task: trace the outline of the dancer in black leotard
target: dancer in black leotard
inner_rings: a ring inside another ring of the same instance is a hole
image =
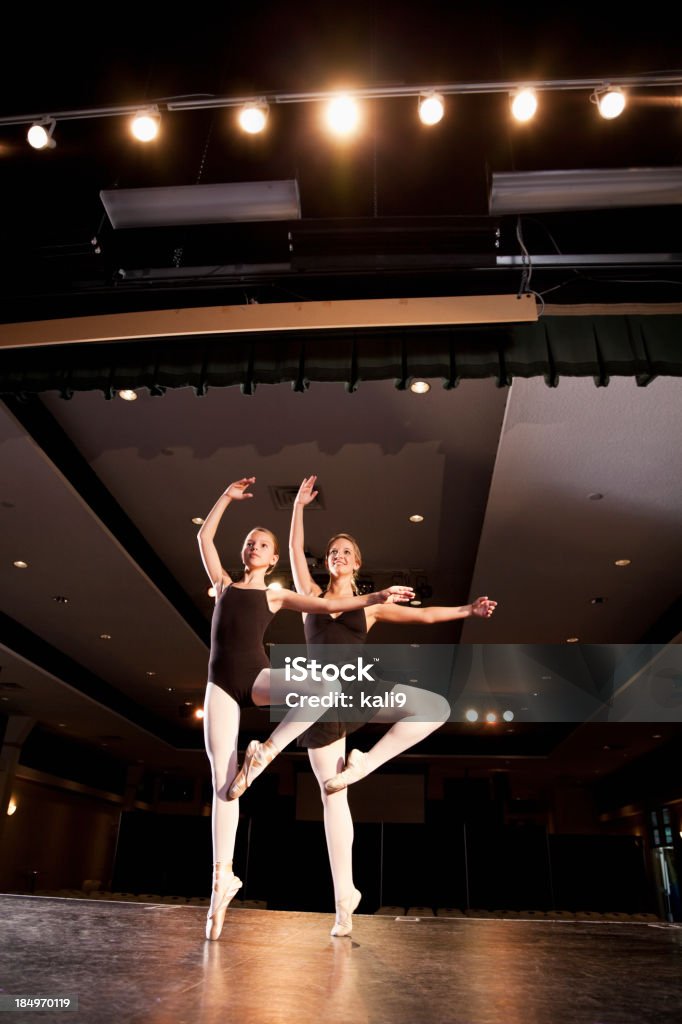
[[[248,488],[256,482],[252,476],[232,483],[220,497],[202,525],[198,537],[203,563],[216,591],[216,604],[213,617],[208,680],[204,708],[204,727],[206,747],[211,766],[214,791],[212,825],[214,856],[214,877],[206,930],[207,938],[217,939],[221,932],[227,906],[242,884],[231,869],[239,814],[237,800],[227,800],[228,785],[237,770],[237,747],[240,707],[267,705],[270,701],[270,671],[263,647],[263,630],[281,607],[306,612],[316,608],[317,601],[287,590],[267,590],[264,576],[275,567],[279,557],[278,541],[268,529],[256,528],[247,535],[241,553],[245,576],[236,585],[223,568],[214,544],[214,535],[224,512],[232,501],[252,498]],[[249,784],[275,755],[298,735],[303,727],[299,721],[282,722],[264,744],[252,741],[247,749],[241,774]],[[334,610],[340,612],[360,608],[377,602],[410,599],[406,589],[395,587],[380,593],[335,601]]]
[[[353,824],[347,800],[347,787],[423,739],[445,722],[451,710],[445,698],[436,693],[400,684],[393,686],[389,683],[381,686],[405,697],[403,706],[383,709],[372,715],[370,721],[390,723],[390,728],[366,754],[352,750],[345,765],[345,735],[360,726],[361,722],[329,722],[326,716],[301,735],[299,742],[308,747],[311,764],[320,785],[328,850],[336,900],[336,918],[332,935],[349,935],[352,927],[351,916],[360,899],[360,892],[353,886],[352,873]],[[356,644],[364,642],[368,632],[378,620],[402,624],[444,622],[474,616],[487,619],[493,614],[497,602],[482,596],[469,605],[420,608],[379,606],[334,616],[330,601],[354,593],[354,580],[362,560],[357,542],[348,534],[336,534],[328,544],[325,560],[330,577],[325,593],[311,578],[305,555],[303,519],[304,508],[316,497],[315,476],[303,480],[294,505],[290,537],[290,560],[297,590],[328,604],[324,612],[303,613],[306,639],[320,645],[335,643]]]

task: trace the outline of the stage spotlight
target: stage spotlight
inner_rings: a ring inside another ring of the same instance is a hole
[[[56,125],[55,119],[48,119],[33,124],[27,134],[27,142],[34,148],[39,150],[49,148],[54,148],[56,143],[52,136]]]
[[[359,109],[357,103],[352,97],[341,93],[329,102],[326,112],[326,121],[329,128],[332,132],[340,136],[347,136],[352,134],[358,126],[359,120]]]
[[[537,97],[535,91],[529,88],[525,88],[516,92],[513,96],[511,107],[513,117],[520,122],[528,122],[534,115],[537,108]]]
[[[620,88],[609,86],[601,90],[595,90],[591,95],[590,100],[597,105],[600,115],[605,119],[616,119],[623,111],[626,104],[626,97],[624,92]]]
[[[444,103],[443,96],[436,92],[429,92],[421,95],[419,101],[419,118],[424,125],[431,126],[440,122],[444,115]]]
[[[238,118],[239,125],[243,131],[249,134],[257,134],[263,131],[266,125],[269,109],[268,105],[265,101],[247,103],[241,109]]]
[[[138,141],[145,142],[151,141],[157,137],[160,124],[160,116],[156,107],[151,109],[139,111],[132,120],[131,125],[131,131],[133,135]]]

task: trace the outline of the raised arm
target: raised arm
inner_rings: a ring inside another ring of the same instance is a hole
[[[310,574],[305,554],[303,517],[305,507],[313,501],[318,492],[314,490],[316,476],[312,476],[303,480],[295,500],[292,515],[289,542],[289,554],[295,588],[300,595],[315,596],[321,594],[321,588],[315,583]]]
[[[219,498],[207,516],[197,535],[202,561],[211,582],[216,586],[223,583],[232,583],[231,579],[222,566],[214,542],[214,538],[217,528],[226,509],[233,500],[244,500],[254,496],[247,490],[255,481],[255,477],[241,479],[231,483]]]
[[[491,617],[498,603],[486,596],[477,598],[472,604],[461,606],[436,606],[424,608],[402,607],[392,604],[378,604],[367,616],[374,621],[432,624],[472,617],[487,619]]]

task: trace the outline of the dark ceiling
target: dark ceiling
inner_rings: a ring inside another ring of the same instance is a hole
[[[630,647],[648,639],[679,642],[682,496],[681,380],[661,377],[644,389],[626,376],[598,389],[589,378],[563,379],[555,390],[536,377],[500,389],[493,380],[472,380],[419,397],[377,380],[348,395],[340,383],[321,383],[298,395],[285,383],[244,396],[235,388],[212,388],[200,399],[187,387],[128,403],[83,391],[67,403],[55,393],[0,407],[0,527],[3,645],[0,655],[2,710],[35,718],[44,728],[155,766],[201,765],[201,730],[178,716],[185,701],[201,703],[211,608],[190,519],[205,514],[226,482],[248,473],[257,475],[257,499],[248,510],[233,509],[222,528],[225,561],[231,565],[254,515],[286,538],[289,514],[272,503],[273,489],[296,486],[304,475],[319,473],[326,508],[309,516],[309,549],[318,558],[333,530],[348,529],[362,541],[366,571],[376,582],[426,578],[438,603],[462,603],[484,591],[500,601],[494,620],[450,630],[377,631],[377,641],[505,645],[515,670],[487,660],[480,672],[495,700],[529,697],[567,681],[560,666],[517,660],[515,645],[614,645],[610,671],[615,685],[642,678],[654,705],[619,707],[607,720],[574,730],[565,711],[519,713],[504,742],[476,726],[447,725],[429,749],[491,767],[510,755],[532,776],[539,756],[547,772],[575,777],[608,772],[679,735],[678,647],[647,649],[642,665],[628,662]],[[25,145],[25,127],[0,126],[0,320],[7,322],[111,312],[327,299],[517,293],[522,267],[499,266],[498,255],[520,257],[517,217],[488,215],[490,175],[500,171],[681,166],[681,89],[633,89],[628,110],[614,123],[600,120],[586,92],[545,93],[535,121],[523,127],[510,122],[506,94],[451,97],[443,124],[427,131],[418,123],[414,98],[372,100],[359,138],[341,146],[322,133],[315,103],[276,106],[264,137],[242,137],[225,109],[164,114],[160,140],[146,148],[130,140],[119,117],[57,122],[55,149],[37,153]],[[34,14],[17,6],[3,16],[5,48],[0,68],[3,116],[200,97],[469,82],[593,78],[675,72],[680,49],[657,4],[612,22],[598,10],[492,5],[366,3],[310,8],[282,4],[232,5],[179,18],[148,8],[81,22],[61,11],[56,25],[34,27]],[[682,279],[679,207],[652,207],[522,216],[520,234],[532,256],[566,257],[533,267],[532,287],[548,303],[680,303]],[[299,182],[302,218],[293,222],[114,231],[100,201],[100,190],[288,179]],[[269,636],[274,643],[302,639],[299,620],[283,613]],[[632,256],[631,264],[574,258],[598,254]],[[426,515],[423,529],[407,523],[415,509]],[[246,730],[262,731],[261,719],[246,715]]]
[[[124,117],[57,121],[54,150],[35,152],[25,144],[26,126],[0,126],[1,215],[0,294],[3,320],[190,304],[463,292],[508,292],[520,287],[520,270],[497,265],[498,256],[520,256],[516,216],[488,217],[488,197],[492,174],[507,171],[681,166],[680,84],[674,87],[631,88],[627,111],[613,122],[603,121],[589,100],[591,90],[542,92],[536,119],[524,126],[511,121],[507,92],[451,96],[442,124],[427,130],[417,121],[415,96],[367,101],[357,138],[334,142],[321,127],[321,104],[303,102],[274,105],[265,135],[248,137],[236,129],[234,108],[167,112],[158,141],[145,147],[129,138]],[[154,8],[136,10],[134,19],[113,17],[91,28],[63,14],[49,30],[35,32],[32,17],[16,4],[7,19],[0,83],[4,117],[155,102],[181,97],[205,98],[328,91],[339,87],[392,88],[464,83],[620,79],[679,71],[677,41],[649,7],[647,19],[603,10],[505,4],[361,3],[305,8],[266,2],[254,10],[228,3],[202,18],[162,19]],[[679,207],[654,207],[536,215],[522,218],[522,235],[531,256],[626,254],[643,259],[632,266],[562,262],[558,267],[535,266],[532,286],[551,302],[678,301],[680,284]],[[100,200],[100,190],[285,179],[299,182],[302,219],[295,222],[113,231]]]

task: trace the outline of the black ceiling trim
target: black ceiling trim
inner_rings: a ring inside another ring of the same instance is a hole
[[[4,399],[7,407],[62,474],[66,477],[83,500],[194,632],[208,647],[210,639],[210,626],[205,618],[98,477],[56,420],[36,396],[32,394],[26,402],[10,396]]]
[[[187,738],[181,727],[176,729],[163,720],[129,698],[86,668],[4,613],[0,611],[0,634],[3,638],[3,644],[17,655],[37,668],[46,672],[82,694],[174,747],[183,748],[187,746]]]
[[[77,391],[101,390],[108,399],[121,389],[147,388],[153,395],[162,396],[167,388],[192,387],[199,396],[210,387],[238,386],[247,395],[259,384],[289,383],[301,389],[313,382],[343,382],[349,392],[363,381],[393,379],[399,388],[414,377],[440,378],[448,388],[461,379],[493,378],[503,387],[515,377],[543,377],[549,386],[556,386],[559,377],[591,377],[597,386],[606,386],[612,376],[630,376],[642,387],[658,376],[682,376],[682,315],[624,316],[548,316],[533,324],[481,325],[310,331],[290,331],[213,335],[9,349],[0,352],[0,394],[22,398],[52,390],[69,399]]]

